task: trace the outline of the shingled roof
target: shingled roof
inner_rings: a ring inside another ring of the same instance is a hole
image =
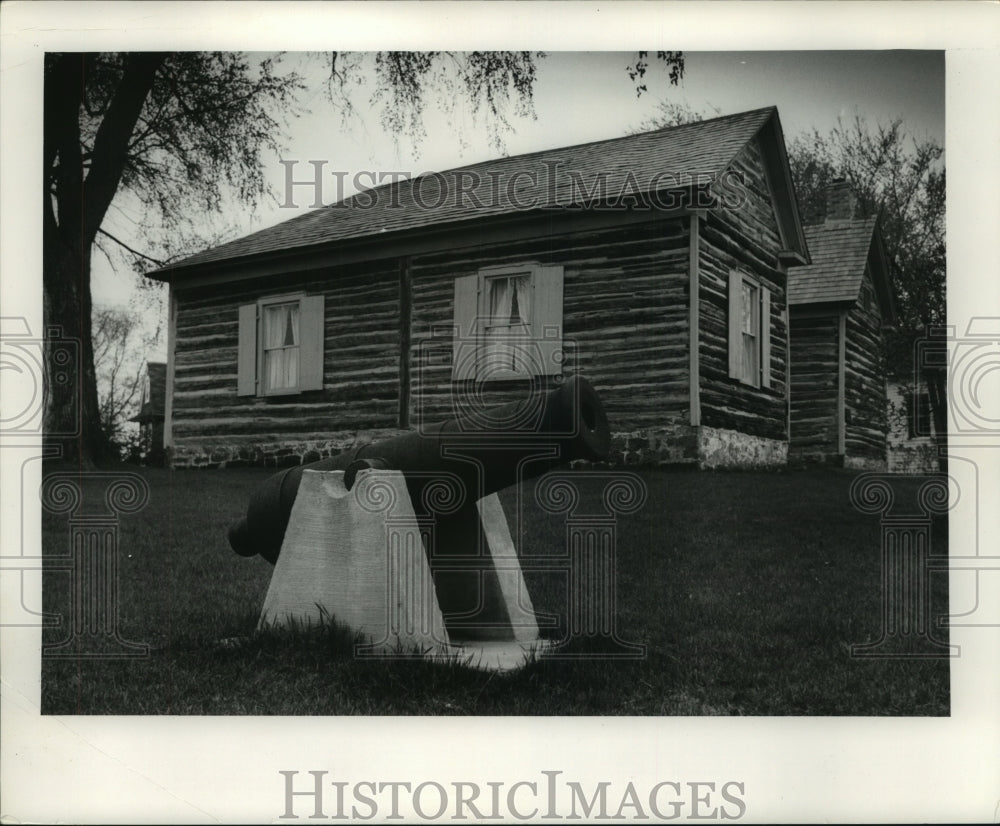
[[[606,193],[665,191],[710,181],[724,173],[739,153],[768,123],[771,144],[781,144],[770,157],[784,168],[777,171],[790,192],[790,180],[776,107],[770,107],[623,137],[499,159],[375,187],[330,205],[192,256],[150,273],[151,277],[169,280],[175,272],[202,268],[226,261],[294,250],[317,249],[333,244],[395,233],[536,209],[585,205],[601,199],[593,185],[604,175]],[[787,243],[808,259],[793,195],[783,209],[792,210],[783,223],[798,235]]]
[[[807,304],[838,302],[854,303],[858,298],[867,263],[872,262],[872,277],[884,316],[888,319],[894,314],[887,261],[880,240],[877,217],[864,219],[827,221],[821,224],[806,226],[804,230],[812,261],[811,265],[791,267],[788,272],[788,302],[791,306]]]

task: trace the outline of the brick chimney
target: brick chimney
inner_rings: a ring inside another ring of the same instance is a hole
[[[856,201],[855,195],[850,185],[844,177],[833,178],[826,188],[826,221],[851,220],[854,216]]]

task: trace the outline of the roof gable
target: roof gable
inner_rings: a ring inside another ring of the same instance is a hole
[[[788,301],[791,306],[820,303],[853,303],[858,299],[866,269],[870,271],[883,318],[891,322],[895,314],[888,263],[876,217],[857,220],[836,220],[805,227],[804,230],[813,264],[790,268],[788,274]]]
[[[759,135],[784,243],[808,260],[808,253],[799,222],[776,108],[770,107],[613,139],[499,159],[375,187],[333,204],[195,255],[150,273],[152,277],[170,280],[174,274],[190,273],[227,261],[295,250],[316,249],[347,241],[370,239],[398,232],[536,210],[594,205],[629,195],[674,190],[718,180],[749,142]]]
[[[789,256],[799,264],[811,264],[811,255],[802,224],[782,130],[776,108],[773,117],[763,124],[759,138],[764,164],[764,170],[770,191],[772,204],[784,246],[784,256]]]

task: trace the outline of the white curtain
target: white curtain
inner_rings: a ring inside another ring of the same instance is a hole
[[[524,359],[518,358],[515,350],[516,342],[525,340],[529,334],[530,305],[531,295],[529,275],[491,279],[489,294],[489,320],[486,331],[487,341],[485,368],[487,372],[504,371],[522,372],[525,368]]]
[[[515,285],[520,325],[520,332],[526,335],[528,331],[528,324],[530,317],[530,302],[531,298],[530,283],[530,278],[526,275],[512,279]]]
[[[299,307],[297,303],[271,306],[265,307],[264,326],[264,344],[265,372],[268,390],[294,388],[298,385],[299,340]]]

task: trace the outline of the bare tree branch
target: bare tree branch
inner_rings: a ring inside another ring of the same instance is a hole
[[[163,266],[166,262],[160,259],[155,258],[140,252],[136,250],[103,228],[99,228],[98,232],[121,246],[133,255],[146,260],[158,266]]]

